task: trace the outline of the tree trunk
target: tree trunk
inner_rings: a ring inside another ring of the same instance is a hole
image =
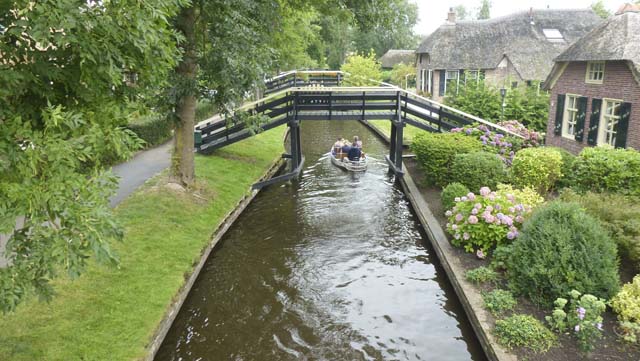
[[[195,23],[196,15],[194,6],[183,7],[177,18],[176,28],[183,34],[185,39],[181,45],[183,52],[183,57],[176,69],[178,91],[179,95],[176,106],[176,113],[178,120],[175,127],[171,172],[171,180],[186,187],[192,186],[195,181],[194,154],[194,134],[195,113],[197,100],[196,93],[197,62],[196,55]]]

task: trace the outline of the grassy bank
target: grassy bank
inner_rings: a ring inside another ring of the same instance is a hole
[[[228,147],[212,156],[196,158],[196,169],[202,191],[199,197],[171,190],[163,186],[163,176],[157,177],[118,206],[114,212],[126,231],[125,241],[114,246],[121,259],[120,267],[116,269],[92,264],[83,276],[75,281],[61,280],[55,282],[58,294],[50,304],[31,301],[20,307],[15,314],[0,317],[0,360],[131,360],[145,356],[145,348],[174,297],[210,239],[213,229],[247,192],[249,187],[282,151],[282,130],[276,129]]]
[[[384,134],[388,137],[390,136],[390,121],[386,120],[369,120],[368,123],[378,129]],[[403,131],[403,140],[408,144],[410,144],[415,135],[425,131],[410,125],[407,125]]]

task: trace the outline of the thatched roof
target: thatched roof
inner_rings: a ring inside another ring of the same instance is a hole
[[[626,60],[632,62],[636,69],[640,71],[640,12],[625,12],[625,13],[611,17],[603,24],[587,34],[568,48],[555,59],[559,62],[570,61],[603,61]]]
[[[379,60],[383,68],[391,68],[395,65],[401,63],[407,64],[411,64],[415,63],[415,51],[411,50],[389,49]]]
[[[520,12],[505,16],[486,20],[448,22],[441,26],[421,43],[416,53],[429,53],[431,69],[494,69],[506,55],[522,78],[528,80],[540,80],[545,78],[553,65],[553,59],[572,43],[604,21],[590,9],[577,9],[555,10],[546,9]],[[560,37],[556,39],[554,35],[554,29],[558,32]]]

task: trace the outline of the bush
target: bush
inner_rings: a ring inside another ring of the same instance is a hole
[[[575,160],[571,177],[571,181],[575,189],[581,192],[591,191],[598,192],[609,192],[640,196],[640,152],[632,149],[617,149],[601,147],[589,147],[584,149]]]
[[[599,220],[604,228],[608,231],[612,239],[616,242],[621,259],[626,262],[630,262],[636,270],[640,270],[640,204],[636,198],[617,194],[588,192],[581,195],[567,189],[562,192],[560,198],[565,201],[577,202],[585,209],[587,213]]]
[[[551,316],[547,316],[546,319],[553,329],[560,331],[558,332],[572,331],[578,339],[578,343],[581,349],[586,352],[592,351],[595,347],[596,340],[602,337],[603,323],[602,313],[606,310],[605,301],[589,294],[582,295],[579,291],[574,290],[568,293],[571,299],[559,298],[554,301],[555,308]]]
[[[541,145],[543,140],[543,135],[537,131],[529,129],[523,124],[516,120],[511,120],[507,121],[502,121],[497,124],[501,126],[514,133],[521,135],[525,139],[515,138],[520,140],[520,147],[516,149],[517,152],[520,148],[533,147],[537,147]],[[545,119],[545,125],[546,123],[546,117]],[[546,131],[546,129],[542,131]]]
[[[556,336],[539,321],[530,315],[525,315],[517,314],[502,320],[496,321],[495,332],[499,343],[511,349],[515,347],[525,347],[537,352],[545,352],[556,344]]]
[[[497,289],[490,292],[483,292],[482,295],[484,303],[485,308],[487,309],[495,316],[514,309],[517,304],[517,302],[510,291]]]
[[[508,261],[512,248],[512,243],[507,245],[501,245],[496,247],[492,254],[490,265],[492,269],[497,270],[506,270],[507,265]]]
[[[140,117],[129,124],[127,127],[135,133],[140,138],[145,141],[145,147],[151,147],[162,143],[169,139],[172,135],[173,124],[171,122],[168,117],[158,114],[152,114]]]
[[[483,266],[470,270],[468,270],[465,274],[466,279],[469,281],[477,284],[482,283],[491,282],[496,283],[499,277],[498,273],[491,269]]]
[[[211,117],[217,113],[215,106],[211,101],[207,100],[199,100],[196,106],[195,121],[197,123],[207,119]]]
[[[547,193],[561,176],[562,158],[559,152],[553,149],[544,147],[538,148],[527,148],[522,150],[517,153],[513,161],[511,172],[513,184],[518,188],[531,187],[535,189],[541,194]]]
[[[620,291],[611,301],[611,307],[617,314],[620,321],[631,321],[640,323],[640,275],[636,275],[631,283],[628,283],[623,286]]]
[[[565,203],[556,201],[536,211],[525,224],[520,236],[514,241],[511,254],[507,263],[507,273],[512,289],[518,294],[528,296],[534,303],[549,305],[557,298],[561,297],[573,289],[608,299],[618,290],[618,265],[615,244],[596,220],[590,216],[575,203]]]
[[[511,165],[515,153],[514,144],[511,142],[517,142],[518,150],[522,145],[521,139],[514,137],[508,137],[492,130],[487,126],[483,124],[479,124],[475,123],[461,128],[455,128],[451,130],[452,132],[466,135],[477,139],[482,142],[484,151],[497,154],[506,165]]]
[[[547,147],[547,148],[555,150],[561,155],[562,162],[561,169],[561,174],[560,178],[557,183],[557,188],[562,188],[571,186],[571,177],[573,165],[577,157],[571,153],[564,148],[556,147]]]
[[[480,151],[466,154],[459,154],[455,156],[451,169],[451,181],[463,184],[473,190],[479,190],[482,186],[487,186],[493,189],[506,178],[506,171],[504,163],[496,154]]]
[[[442,203],[445,210],[449,210],[455,206],[455,199],[465,196],[469,193],[469,189],[464,185],[460,183],[455,182],[451,183],[444,188],[441,194]]]
[[[348,56],[340,70],[350,74],[344,79],[345,85],[356,86],[376,86],[380,84],[376,83],[382,80],[382,71],[381,66],[376,57],[375,52],[360,55],[358,54]]]
[[[451,177],[450,172],[450,168],[456,155],[474,152],[482,149],[482,144],[479,140],[456,133],[434,133],[422,132],[414,137],[411,147],[412,151],[416,154],[418,162],[425,172],[427,182],[440,186],[446,186],[450,181]]]
[[[524,221],[524,216],[532,210],[530,205],[519,203],[513,194],[506,191],[492,191],[487,187],[482,187],[478,196],[473,193],[461,198],[452,209],[444,213],[448,218],[446,229],[453,236],[452,245],[463,246],[467,252],[473,252],[476,248],[484,252],[518,236],[518,228]]]

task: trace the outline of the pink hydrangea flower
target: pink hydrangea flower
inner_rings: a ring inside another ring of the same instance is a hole
[[[467,195],[468,200],[472,201],[476,199],[476,197],[474,193],[473,192],[469,192]]]
[[[452,230],[457,230],[458,226],[457,224],[452,224],[454,225],[451,225]]]
[[[508,209],[510,213],[515,213],[515,208],[513,207],[509,207]]]
[[[478,210],[477,208],[473,208],[471,211],[471,214],[476,215],[477,215],[478,211]]]
[[[486,256],[485,255],[481,249],[478,249],[476,252],[476,254],[477,258],[481,259],[485,259]]]
[[[486,212],[491,212],[493,211],[493,207],[489,205],[489,206],[486,207]]]
[[[461,201],[466,202],[468,198],[465,196],[463,196],[459,199],[461,199]]]
[[[466,231],[463,235],[463,239],[465,240],[469,240],[470,238],[470,236]]]
[[[480,195],[485,196],[489,195],[491,191],[489,187],[482,187],[480,190]]]
[[[472,216],[469,216],[468,220],[469,224],[477,224],[478,222],[478,218],[474,215],[470,215]]]
[[[515,217],[515,221],[519,223],[523,223],[524,221],[524,217],[520,215],[519,215]]]
[[[477,202],[474,206],[474,208],[480,210],[482,208],[482,204],[478,203]]]
[[[456,214],[455,220],[458,222],[462,221],[463,219],[463,215],[461,213],[457,213],[459,214]]]

